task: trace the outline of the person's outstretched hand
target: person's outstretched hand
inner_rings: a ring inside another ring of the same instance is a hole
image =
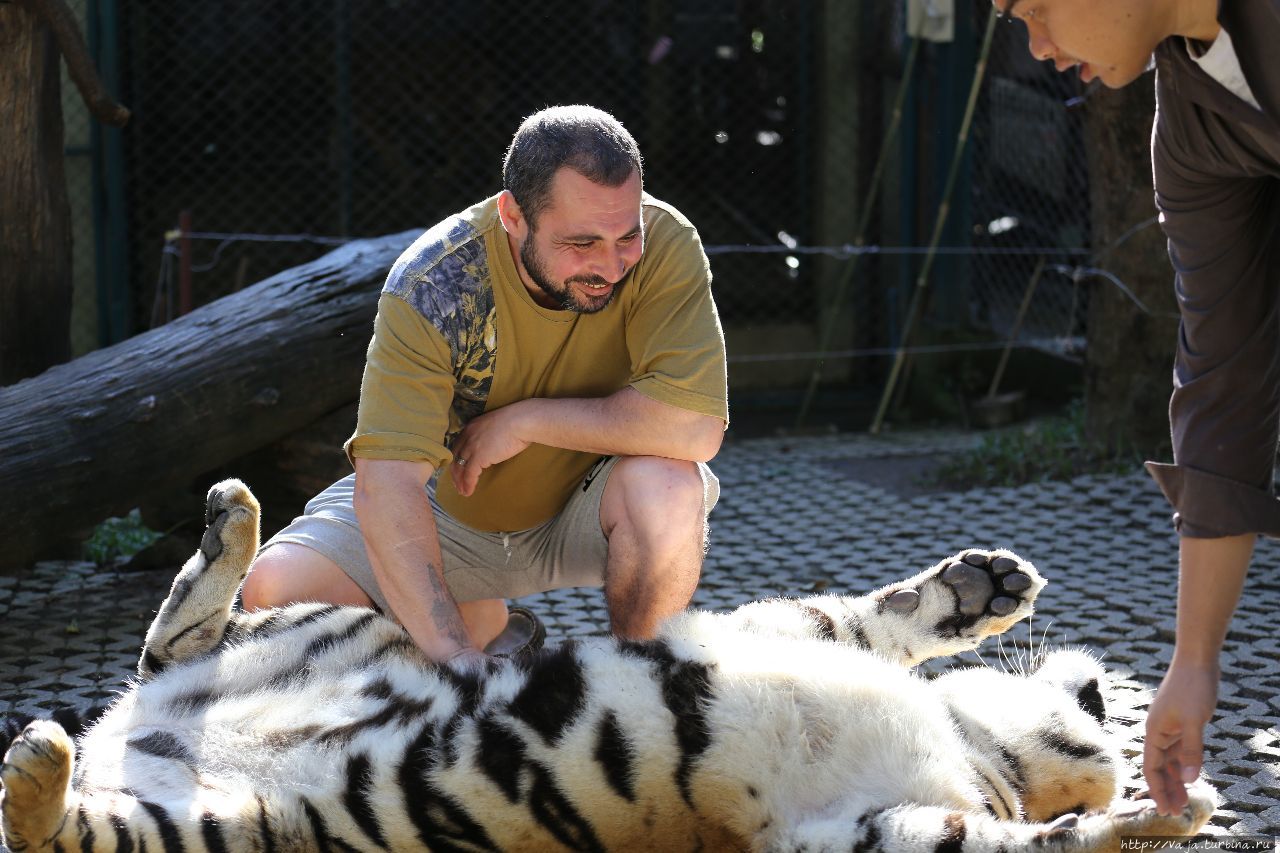
[[[1150,707],[1146,722],[1143,769],[1145,779],[1160,815],[1178,814],[1187,804],[1188,799],[1185,787],[1198,777],[1203,763],[1203,731],[1215,709],[1220,674],[1217,665],[1179,665],[1176,661],[1170,667]]]

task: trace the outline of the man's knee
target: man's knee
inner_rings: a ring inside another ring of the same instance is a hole
[[[697,463],[652,456],[637,456],[620,459],[611,473],[602,499],[601,519],[607,536],[620,523],[648,536],[686,538],[690,532],[700,534],[705,528],[707,486]]]
[[[361,588],[334,563],[318,552],[304,546],[288,543],[278,543],[265,548],[255,560],[241,588],[241,604],[246,611],[281,606],[303,601],[319,601],[340,604],[369,605],[371,601]]]

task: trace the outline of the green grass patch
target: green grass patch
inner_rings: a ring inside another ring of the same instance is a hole
[[[1142,459],[1135,450],[1111,448],[1090,440],[1086,434],[1083,401],[1075,401],[1069,405],[1064,414],[1041,419],[1022,427],[1008,428],[984,437],[979,447],[961,454],[940,466],[934,475],[934,483],[956,488],[1016,486],[1034,482],[1058,480],[1063,481],[1085,474],[1108,473],[1130,473],[1141,467]]]

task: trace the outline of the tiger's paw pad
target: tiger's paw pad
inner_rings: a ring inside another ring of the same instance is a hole
[[[1032,564],[1007,551],[988,551],[970,549],[944,561],[929,571],[889,590],[881,599],[880,609],[902,615],[915,614],[926,600],[932,603],[925,608],[930,617],[936,619],[935,632],[944,636],[957,636],[975,633],[984,636],[1002,631],[1031,613],[1033,601],[1045,582]]]
[[[247,546],[257,550],[259,506],[257,501],[244,483],[235,479],[228,479],[215,484],[208,493],[205,517],[206,528],[200,544],[200,551],[210,564],[219,559],[228,547],[242,553]]]

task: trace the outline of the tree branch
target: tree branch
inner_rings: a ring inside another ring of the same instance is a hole
[[[122,127],[130,118],[130,111],[113,99],[99,77],[76,19],[64,0],[17,0],[31,13],[50,28],[60,51],[66,62],[70,76],[77,87],[88,109],[99,121],[110,126]]]

